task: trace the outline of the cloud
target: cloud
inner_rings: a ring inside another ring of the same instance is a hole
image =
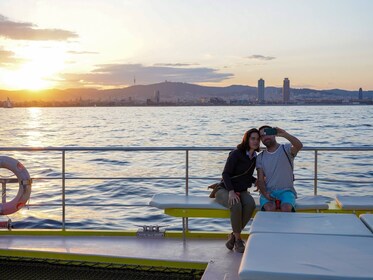
[[[0,15],[0,37],[3,37],[15,40],[47,41],[49,40],[58,41],[62,41],[66,40],[70,38],[75,38],[79,36],[75,33],[70,31],[59,29],[38,29],[37,26],[31,23],[19,22],[10,21],[10,20],[2,15]]]
[[[65,79],[66,83],[77,86],[88,85],[111,86],[124,86],[132,84],[135,77],[138,84],[148,84],[161,82],[167,80],[177,82],[197,83],[204,82],[218,82],[233,77],[233,73],[218,73],[216,69],[202,67],[194,68],[169,67],[159,66],[144,66],[141,64],[105,64],[96,66],[98,67],[89,73],[83,74],[78,74],[68,73],[62,74],[62,78]]]
[[[276,59],[276,57],[269,56],[257,55],[253,55],[246,57],[250,59],[264,60],[266,61]]]
[[[15,53],[11,51],[3,50],[0,49],[0,67],[5,66],[10,66],[24,62],[26,60],[19,58],[15,57]]]
[[[69,54],[78,54],[76,55],[85,54],[98,54],[98,52],[86,51],[68,51]]]
[[[195,66],[200,64],[194,63],[196,64],[180,63],[156,63],[158,64],[154,64],[154,66],[171,66],[175,67],[190,66]]]

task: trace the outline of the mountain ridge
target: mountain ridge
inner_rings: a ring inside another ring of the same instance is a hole
[[[134,85],[126,88],[110,89],[82,88],[58,89],[50,89],[38,91],[18,90],[14,91],[6,90],[0,90],[0,100],[4,100],[8,97],[13,101],[18,102],[22,102],[35,100],[49,102],[54,101],[85,100],[123,100],[144,101],[148,99],[153,99],[156,91],[160,91],[160,97],[162,101],[189,101],[201,99],[218,98],[229,100],[255,100],[257,96],[257,87],[242,85],[232,85],[224,87],[203,86],[199,85],[179,82],[170,82],[166,81],[160,83],[145,85]],[[307,88],[291,88],[291,98],[296,99],[358,99],[358,91],[354,91],[339,89],[333,89],[319,90]],[[265,96],[266,100],[277,100],[282,98],[282,88],[268,86],[265,90]],[[363,91],[363,95],[364,99],[373,98],[373,90]]]

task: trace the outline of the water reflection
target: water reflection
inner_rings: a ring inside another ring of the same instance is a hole
[[[25,138],[25,145],[33,147],[38,147],[43,146],[43,140],[41,136],[42,134],[42,129],[41,124],[40,126],[42,116],[42,112],[41,108],[27,108],[27,112],[28,116],[26,125]]]

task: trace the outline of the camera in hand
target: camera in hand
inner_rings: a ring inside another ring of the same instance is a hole
[[[277,129],[275,128],[265,128],[264,131],[265,135],[277,135]]]

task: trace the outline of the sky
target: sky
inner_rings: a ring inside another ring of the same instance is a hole
[[[23,89],[36,90],[51,88],[116,88],[167,81],[192,83],[201,85],[216,86],[242,85],[257,86],[258,79],[263,78],[267,86],[281,86],[285,77],[290,79],[292,87],[300,88],[357,90],[361,87],[365,90],[373,90],[373,1],[367,0],[214,0],[104,0],[0,0],[0,89],[15,90]]]

